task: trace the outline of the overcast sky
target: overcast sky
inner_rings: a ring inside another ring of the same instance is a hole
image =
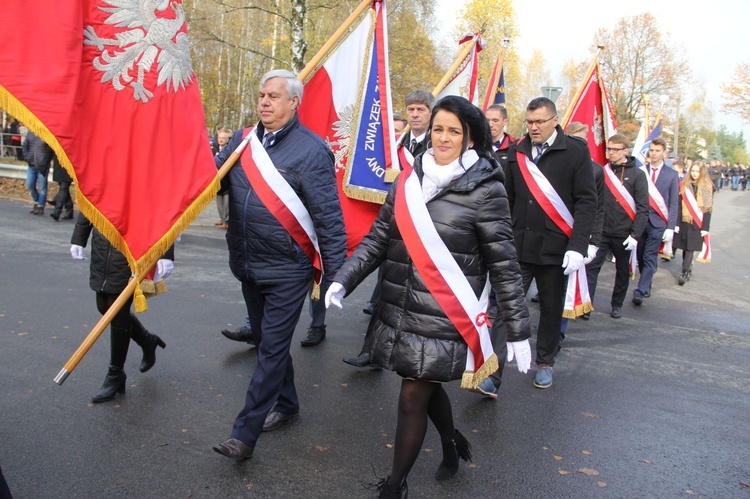
[[[658,19],[672,42],[683,47],[696,82],[705,84],[708,95],[708,103],[714,111],[714,126],[725,124],[731,132],[743,131],[746,140],[750,141],[750,126],[743,126],[740,119],[733,115],[725,115],[720,112],[721,99],[720,84],[730,80],[739,62],[750,61],[750,0],[713,0],[702,7],[679,0],[629,0],[625,2],[603,2],[599,0],[570,0],[562,3],[557,0],[515,0],[514,4],[520,36],[511,41],[511,48],[523,57],[529,55],[533,49],[540,49],[545,55],[553,81],[559,78],[562,64],[572,58],[578,62],[589,59],[589,48],[594,41],[594,34],[598,28],[611,29],[621,17],[649,12]],[[443,20],[455,20],[466,0],[436,0],[438,25]],[[440,29],[444,33],[451,31]]]

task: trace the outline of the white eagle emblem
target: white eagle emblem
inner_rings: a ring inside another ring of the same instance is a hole
[[[101,83],[112,82],[113,87],[119,91],[132,87],[134,100],[146,103],[153,97],[153,92],[144,85],[145,74],[150,72],[155,62],[158,73],[157,86],[166,84],[166,89],[176,91],[187,86],[193,77],[184,12],[180,0],[106,0],[99,9],[110,14],[104,23],[126,29],[116,30],[115,38],[101,38],[90,24],[84,30],[84,45],[95,46],[100,53],[93,61],[93,66],[103,73]]]
[[[604,140],[603,116],[595,106],[594,110],[592,131],[594,136],[594,141],[596,146],[600,146]]]
[[[346,165],[346,160],[349,150],[349,145],[352,133],[352,126],[354,122],[355,105],[346,105],[338,114],[338,120],[334,122],[332,126],[334,134],[334,139],[333,141],[326,137],[326,144],[333,150],[335,161],[335,167],[337,171],[343,169]]]

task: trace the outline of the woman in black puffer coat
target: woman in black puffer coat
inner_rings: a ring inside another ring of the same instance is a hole
[[[83,250],[91,236],[92,243],[90,273],[90,288],[96,292],[96,305],[101,314],[105,313],[127,286],[132,273],[125,256],[110,243],[90,222],[83,214],[79,213],[71,240],[71,254],[74,259],[84,259]],[[93,397],[92,402],[97,403],[113,400],[117,392],[124,393],[126,377],[124,367],[131,339],[143,349],[143,356],[139,371],[146,372],[155,364],[155,353],[157,346],[164,348],[166,343],[157,336],[147,331],[131,309],[133,299],[132,295],[110,323],[111,343],[111,354],[109,368],[103,385]],[[164,279],[172,272],[175,248],[171,247],[157,264],[157,275]]]
[[[382,264],[381,292],[370,323],[365,348],[373,362],[402,376],[392,473],[381,489],[381,497],[403,497],[406,491],[406,478],[421,449],[429,417],[440,434],[444,458],[436,475],[437,480],[449,478],[458,472],[459,457],[468,460],[471,455],[469,442],[454,428],[450,401],[441,383],[462,378],[467,361],[467,344],[428,289],[413,263],[394,217],[394,201],[398,185],[394,184],[370,232],[336,275],[326,297],[327,304],[340,304],[340,300]],[[429,214],[440,237],[459,266],[477,297],[482,293],[488,276],[497,297],[500,318],[495,327],[505,327],[509,349],[526,352],[525,363],[519,357],[519,370],[527,369],[531,359],[528,344],[530,328],[511,226],[510,210],[503,184],[503,173],[493,154],[489,125],[482,112],[462,97],[447,97],[435,104],[430,125],[433,148],[416,158],[414,167]]]

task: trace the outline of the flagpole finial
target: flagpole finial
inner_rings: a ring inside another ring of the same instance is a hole
[[[598,44],[597,47],[598,49],[603,51],[604,49],[605,51],[605,46],[600,44]]]
[[[510,42],[511,39],[507,37],[505,39],[504,37],[502,42],[503,46],[507,48],[509,46]]]

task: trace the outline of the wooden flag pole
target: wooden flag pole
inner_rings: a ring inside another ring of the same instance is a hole
[[[570,102],[571,104],[577,102],[583,92],[585,85],[598,63],[598,58],[604,47],[603,45],[597,45],[597,51],[585,74],[585,76],[578,88],[573,98]],[[572,105],[569,105],[560,123],[562,128],[565,129],[573,111]]]
[[[305,82],[312,74],[317,66],[328,53],[338,42],[364,11],[371,7],[373,0],[363,0],[325,44],[319,50],[316,54],[297,76],[300,81]]]
[[[62,385],[67,378],[73,371],[81,360],[101,335],[109,324],[130,298],[134,294],[139,283],[144,279],[148,271],[131,278],[128,284],[115,301],[92,329],[58,374],[54,379],[55,383]],[[227,159],[217,173],[219,180],[223,179],[237,161],[244,150],[248,141],[243,141],[241,145]],[[151,262],[143,268],[150,270],[157,262]]]
[[[483,112],[486,112],[487,108],[493,103],[489,101],[494,99],[497,92],[495,90],[499,84],[500,76],[502,73],[507,50],[510,40],[508,37],[503,40],[503,47],[498,55],[496,59],[495,68],[499,68],[501,70],[497,73],[497,77],[488,82],[488,85],[483,105]],[[492,99],[488,99],[490,95],[492,95]]]

